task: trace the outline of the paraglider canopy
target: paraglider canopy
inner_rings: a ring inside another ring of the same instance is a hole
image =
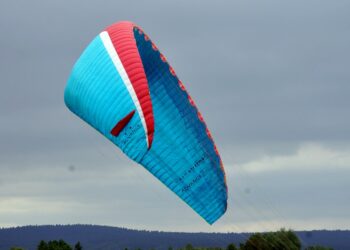
[[[68,81],[65,91],[65,103],[70,110],[92,126],[117,146],[131,159],[139,163],[182,199],[209,223],[213,223],[226,212],[227,204],[227,189],[223,165],[218,150],[199,110],[170,65],[155,45],[139,27],[129,21],[123,21],[109,26],[96,37],[87,47],[75,64]]]

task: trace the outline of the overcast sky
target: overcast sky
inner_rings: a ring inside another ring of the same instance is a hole
[[[17,226],[31,224],[98,224],[143,229],[182,231],[262,231],[285,227],[295,229],[350,229],[350,86],[350,0],[327,1],[314,0],[274,1],[249,0],[245,1],[64,1],[5,1],[0,3],[0,227]],[[227,213],[211,227],[142,167],[134,163],[121,153],[119,149],[74,115],[64,106],[63,91],[73,65],[87,44],[107,26],[121,20],[130,20],[142,27],[167,58],[199,107],[214,137],[223,160],[228,177],[229,205]]]

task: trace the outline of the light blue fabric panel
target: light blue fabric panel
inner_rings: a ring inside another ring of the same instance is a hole
[[[136,108],[128,91],[107,52],[99,36],[97,36],[86,49],[76,63],[73,69],[65,90],[65,102],[69,109],[96,129],[119,147],[133,160],[139,161],[147,150],[146,139],[144,130],[142,126],[139,114],[136,112],[126,128],[125,127],[118,137],[114,137],[110,132],[119,121]]]

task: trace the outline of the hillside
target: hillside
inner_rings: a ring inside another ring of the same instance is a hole
[[[239,244],[239,242],[244,242],[249,233],[182,233],[134,230],[116,227],[89,225],[56,225],[54,226],[28,226],[12,228],[6,228],[0,229],[0,250],[8,250],[12,246],[21,246],[28,250],[34,250],[40,240],[46,240],[63,239],[70,244],[74,244],[80,240],[85,250],[100,250],[125,249],[123,248],[134,249],[138,248],[145,249],[154,249],[161,250],[166,249],[171,245],[174,249],[184,246],[189,243],[195,246],[219,246],[223,247],[231,243]],[[330,246],[337,250],[350,249],[350,231],[330,231],[323,230],[319,231],[301,231],[297,233],[305,245],[318,245]]]

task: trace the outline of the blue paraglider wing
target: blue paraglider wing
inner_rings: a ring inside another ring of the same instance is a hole
[[[210,224],[214,223],[217,219],[225,213],[227,206],[227,189],[223,165],[211,135],[201,115],[192,99],[170,65],[149,38],[139,27],[129,22],[120,22],[109,27],[103,32],[89,45],[75,65],[65,91],[65,100],[68,107],[75,113],[99,131],[120,148],[129,157],[143,166],[190,206]]]

